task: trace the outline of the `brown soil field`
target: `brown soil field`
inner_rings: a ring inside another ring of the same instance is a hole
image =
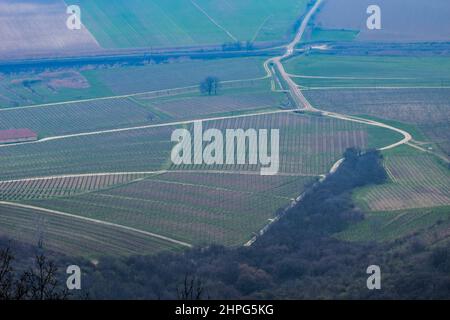
[[[100,47],[94,38],[86,28],[82,26],[81,30],[69,30],[66,25],[66,20],[70,16],[66,14],[66,6],[64,2],[60,0],[26,1],[25,0],[3,0],[0,4],[0,59],[15,58],[20,58],[30,56],[37,56],[51,53],[55,54],[63,52],[74,53],[92,50]]]

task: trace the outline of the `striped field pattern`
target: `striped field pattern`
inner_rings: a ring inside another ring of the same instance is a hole
[[[385,211],[450,205],[450,172],[443,166],[438,163],[432,156],[424,155],[419,155],[415,156],[390,156],[386,158],[385,165],[390,178],[392,182],[381,185],[368,188],[361,192],[357,197],[361,202],[361,206],[371,211]]]

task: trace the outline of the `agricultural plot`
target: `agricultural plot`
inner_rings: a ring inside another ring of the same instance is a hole
[[[101,99],[35,107],[21,107],[0,110],[0,130],[25,127],[37,132],[40,138],[51,136],[130,127],[166,122],[172,119],[190,119],[199,118],[211,115],[237,114],[243,112],[254,112],[261,110],[284,108],[289,108],[289,100],[284,93],[274,93],[267,90],[269,84],[265,81],[261,81],[253,87],[246,87],[231,89],[221,89],[218,96],[204,96],[198,92],[187,94],[181,94],[170,97],[156,97],[152,95],[143,95],[132,97]]]
[[[224,131],[228,129],[241,128],[245,130],[251,128],[256,130],[261,129],[280,129],[279,149],[280,153],[280,172],[287,173],[317,175],[326,173],[348,147],[371,148],[385,146],[400,140],[401,136],[388,130],[359,124],[351,122],[317,116],[311,116],[293,113],[276,114],[203,122],[203,131],[212,128],[216,128]],[[224,165],[186,165],[172,166],[171,170],[189,170],[193,168],[203,170],[235,170],[244,171],[253,170],[258,171],[262,168],[258,165]]]
[[[365,214],[365,219],[357,224],[352,225],[343,232],[337,235],[338,238],[347,241],[390,241],[414,234],[420,232],[425,235],[423,240],[427,243],[434,244],[435,242],[449,237],[450,215],[450,207],[444,207],[424,208],[383,212],[370,212]]]
[[[186,181],[183,173],[169,173],[151,177],[145,180],[106,190],[70,197],[45,200],[29,201],[27,203],[47,208],[59,210],[82,216],[116,223],[136,228],[194,244],[207,244],[216,243],[230,246],[241,245],[252,237],[253,233],[258,231],[268,223],[268,219],[273,218],[277,210],[288,205],[292,197],[302,193],[304,183],[312,181],[313,177],[262,177],[257,174],[249,174],[187,173]],[[252,183],[252,188],[246,188]]]
[[[58,102],[65,101],[69,101],[113,95],[112,92],[100,83],[90,82],[78,71],[73,69],[65,69],[57,71],[46,71],[42,72],[36,71],[0,74],[0,108],[6,108]]]
[[[148,99],[144,97],[138,99],[139,102],[145,104],[153,110],[163,113],[175,119],[187,119],[200,118],[204,116],[227,114],[236,114],[242,112],[248,112],[252,111],[282,108],[290,108],[290,103],[288,97],[282,93],[276,93],[268,91],[266,86],[263,88],[245,88],[229,90],[220,90],[219,95],[213,96],[206,96],[197,94],[180,96],[162,99]],[[268,84],[264,81],[263,84]]]
[[[217,76],[221,81],[249,79],[264,77],[265,73],[263,67],[264,58],[256,57],[258,58],[236,58],[224,59],[202,60],[175,61],[168,63],[158,64],[154,64],[143,66],[128,66],[89,70],[81,73],[92,83],[100,83],[117,95],[147,92],[147,91],[166,90],[181,87],[194,86],[198,86],[202,80],[208,76]]]
[[[347,87],[395,87],[424,86],[450,86],[450,75],[447,71],[450,67],[450,58],[446,57],[413,57],[379,56],[375,57],[367,56],[340,56],[311,54],[313,55],[301,56],[291,59],[285,63],[287,72],[294,75],[294,79],[298,84],[308,88]]]
[[[436,160],[432,155],[420,154],[414,152],[405,154],[399,153],[387,154],[385,158],[385,166],[390,178],[390,182],[385,184],[363,188],[355,194],[355,199],[362,208],[368,211],[388,211],[406,209],[445,206],[450,205],[450,171]]]
[[[221,172],[220,174],[202,171],[200,172],[177,172],[175,171],[166,173],[150,178],[156,181],[162,181],[192,185],[204,186],[216,189],[230,190],[247,193],[266,194],[272,197],[281,197],[287,200],[297,197],[303,189],[306,183],[314,181],[314,176],[285,175],[263,176],[249,172],[242,172],[238,173],[228,172]]]
[[[263,42],[281,41],[286,42],[289,40],[289,36],[294,33],[295,22],[299,19],[306,10],[307,0],[285,0],[279,1],[273,0],[263,1],[215,0],[217,1],[201,0],[195,0],[199,8],[201,8],[227,31],[240,41]]]
[[[66,139],[54,140],[39,143],[0,147],[2,172],[0,180],[7,180],[32,177],[42,177],[65,174],[75,174],[121,172],[136,172],[160,170],[170,158],[170,152],[172,145],[170,139],[173,128],[169,127],[147,129],[74,137]]]
[[[215,76],[220,78],[222,88],[236,88],[248,86],[262,86],[267,83],[261,79],[266,76],[263,67],[264,58],[258,57],[250,57],[248,58],[238,58],[203,60],[173,60],[165,63],[135,66],[126,65],[91,68],[85,70],[67,69],[40,72],[36,71],[0,74],[0,108],[7,108],[42,104],[57,103],[99,98],[121,95],[138,94],[143,97],[154,98],[197,92],[200,82],[208,76]],[[235,82],[229,80],[241,80]]]
[[[447,155],[450,155],[450,130],[449,126],[450,118],[450,89],[416,89],[382,90],[371,89],[367,90],[356,90],[347,89],[343,90],[307,90],[303,92],[311,103],[321,109],[347,114],[360,115],[366,115],[387,120],[392,120],[399,121],[411,127],[406,130],[413,134],[413,138],[420,141],[433,143]]]
[[[380,0],[375,3],[369,0],[343,0],[339,1],[324,1],[321,8],[316,15],[314,19],[314,24],[322,28],[331,29],[346,29],[359,30],[360,32],[356,39],[360,41],[410,42],[447,41],[450,37],[450,23],[448,17],[450,14],[450,4],[445,0],[434,0],[432,5],[421,0],[411,0],[406,3],[401,0]],[[365,14],[368,6],[376,3],[380,7],[382,16],[382,30],[369,30],[366,26],[366,21],[369,15]]]
[[[147,177],[149,175],[136,173],[128,174],[116,174],[94,175],[70,176],[53,177],[6,181],[0,181],[0,200],[7,201],[11,201],[35,199],[42,199],[67,196],[108,188],[112,186],[124,184]]]
[[[175,166],[171,164],[170,153],[174,143],[170,141],[173,130],[182,126],[159,126],[151,128],[77,136],[28,144],[0,147],[0,179],[6,180],[30,177],[39,177],[52,175],[105,172],[136,172],[160,170],[170,168],[176,170],[219,170],[260,171],[259,165],[186,165]],[[347,147],[381,147],[401,140],[401,135],[393,133],[389,130],[336,119],[292,113],[278,113],[207,121],[202,122],[204,129],[213,128],[224,130],[240,128],[245,129],[280,129],[280,172],[288,173],[317,175],[327,172],[335,161],[339,158]],[[193,123],[184,126],[192,132]]]
[[[169,242],[130,231],[110,226],[87,222],[73,218],[50,214],[42,211],[15,207],[1,204],[0,209],[0,234],[16,240],[36,245],[41,242],[45,248],[67,255],[76,256],[83,256],[89,258],[97,258],[106,254],[111,255],[152,254],[163,251],[176,250],[184,248]]]
[[[86,102],[79,102],[37,107],[10,109],[0,110],[0,130],[12,128],[29,128],[38,133],[40,137],[68,134],[142,125],[151,123],[159,120],[158,115],[143,107],[129,98],[118,98],[116,99],[94,100]]]
[[[228,1],[220,0],[214,1],[194,0],[190,1],[174,0],[169,1],[155,0],[148,1],[138,0],[121,1],[117,0],[76,0],[71,3],[80,5],[83,11],[83,21],[101,45],[106,48],[168,47],[218,45],[226,42],[245,41],[273,41],[287,38],[292,32],[292,27],[298,17],[305,11],[306,1],[287,0],[245,1],[232,0]]]
[[[2,43],[0,50],[0,58],[12,58],[16,59],[22,57],[39,56],[45,54],[66,53],[81,53],[99,48],[99,46],[87,29],[83,27],[81,30],[71,31],[66,26],[67,15],[65,1],[57,0],[29,1],[21,0],[3,0],[0,4],[0,10],[1,14],[0,21],[0,43]]]
[[[29,144],[10,146],[0,148],[1,164],[0,192],[3,200],[14,201],[134,228],[194,244],[206,244],[217,243],[230,246],[243,244],[268,223],[278,210],[285,207],[304,190],[304,185],[313,182],[318,175],[326,172],[347,147],[356,146],[364,148],[374,145],[381,146],[396,141],[397,137],[384,129],[370,128],[361,124],[292,112],[206,121],[203,129],[266,128],[280,129],[280,175],[271,177],[259,176],[259,165],[229,165],[217,166],[195,165],[175,166],[170,163],[170,152],[173,144],[170,140],[172,130],[180,126],[162,126],[151,128],[77,136]],[[53,234],[72,234],[72,223],[58,222],[57,227],[50,223],[47,241],[56,249],[65,250],[69,247],[83,255],[84,243],[77,247],[70,239],[59,241]],[[124,175],[120,181],[112,175],[105,177],[47,178],[52,175],[105,172],[155,171],[168,168],[176,171],[151,176],[144,180],[134,175]],[[147,244],[140,242],[133,250],[152,253],[170,249],[159,242]],[[30,219],[27,215],[17,214],[12,217],[4,213],[4,225],[11,226],[9,230],[15,230],[21,224],[20,219]],[[95,247],[101,242],[106,241],[110,234],[103,234],[101,239],[86,235],[95,238],[86,252],[96,254]],[[3,181],[28,177],[42,177],[29,181]],[[29,226],[26,237],[36,232],[37,224]],[[110,249],[119,255],[127,251],[127,247]],[[116,247],[120,239],[120,235],[108,245]],[[192,123],[183,125],[192,132]],[[203,170],[189,173],[185,170]],[[236,94],[249,94],[245,90]],[[131,239],[126,245],[133,246]]]
[[[347,30],[343,29],[339,30],[329,29],[323,29],[318,27],[314,27],[305,32],[305,35],[301,43],[325,42],[334,42],[347,41],[351,41],[355,39],[360,32],[357,30]]]

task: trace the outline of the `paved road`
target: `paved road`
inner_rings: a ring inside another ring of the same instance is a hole
[[[309,21],[320,5],[323,0],[317,0],[316,2],[306,15],[301,24],[294,38],[286,47],[286,52],[282,56],[274,57],[268,60],[263,64],[267,74],[277,78],[277,74],[273,74],[269,66],[272,64],[275,65],[280,75],[286,83],[290,92],[292,97],[299,108],[311,111],[315,111],[317,109],[314,109],[307,99],[306,99],[296,83],[292,79],[288,73],[286,72],[281,61],[290,57],[295,53],[295,49],[296,45],[300,42],[308,25]]]

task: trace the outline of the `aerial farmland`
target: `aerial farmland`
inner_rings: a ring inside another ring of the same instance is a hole
[[[397,20],[391,13],[400,11],[398,1],[379,1],[386,14],[384,30],[366,30],[367,1],[298,0],[130,1],[83,0],[5,1],[0,6],[0,216],[0,240],[58,257],[78,259],[91,268],[87,271],[95,298],[130,298],[106,292],[102,268],[125,279],[149,260],[156,278],[166,279],[151,289],[130,290],[130,297],[177,299],[167,288],[178,288],[179,280],[172,271],[209,280],[213,285],[214,298],[322,298],[319,288],[297,295],[307,284],[328,282],[328,261],[342,274],[342,283],[350,283],[367,257],[362,250],[368,246],[389,266],[399,264],[397,257],[410,256],[409,264],[431,265],[417,262],[433,256],[435,248],[448,247],[450,219],[450,38],[448,20],[450,5],[437,0],[434,8],[426,8],[421,1],[411,1],[411,10]],[[70,4],[82,10],[80,29],[71,30],[65,20],[76,11],[66,10]],[[213,269],[224,263],[237,272],[234,280],[222,280]],[[370,298],[353,284],[342,297]],[[325,298],[338,298],[342,287],[323,290]],[[420,32],[412,32],[407,24],[416,21]],[[128,277],[122,285],[136,287]],[[420,18],[419,11],[429,12],[428,18]]]

